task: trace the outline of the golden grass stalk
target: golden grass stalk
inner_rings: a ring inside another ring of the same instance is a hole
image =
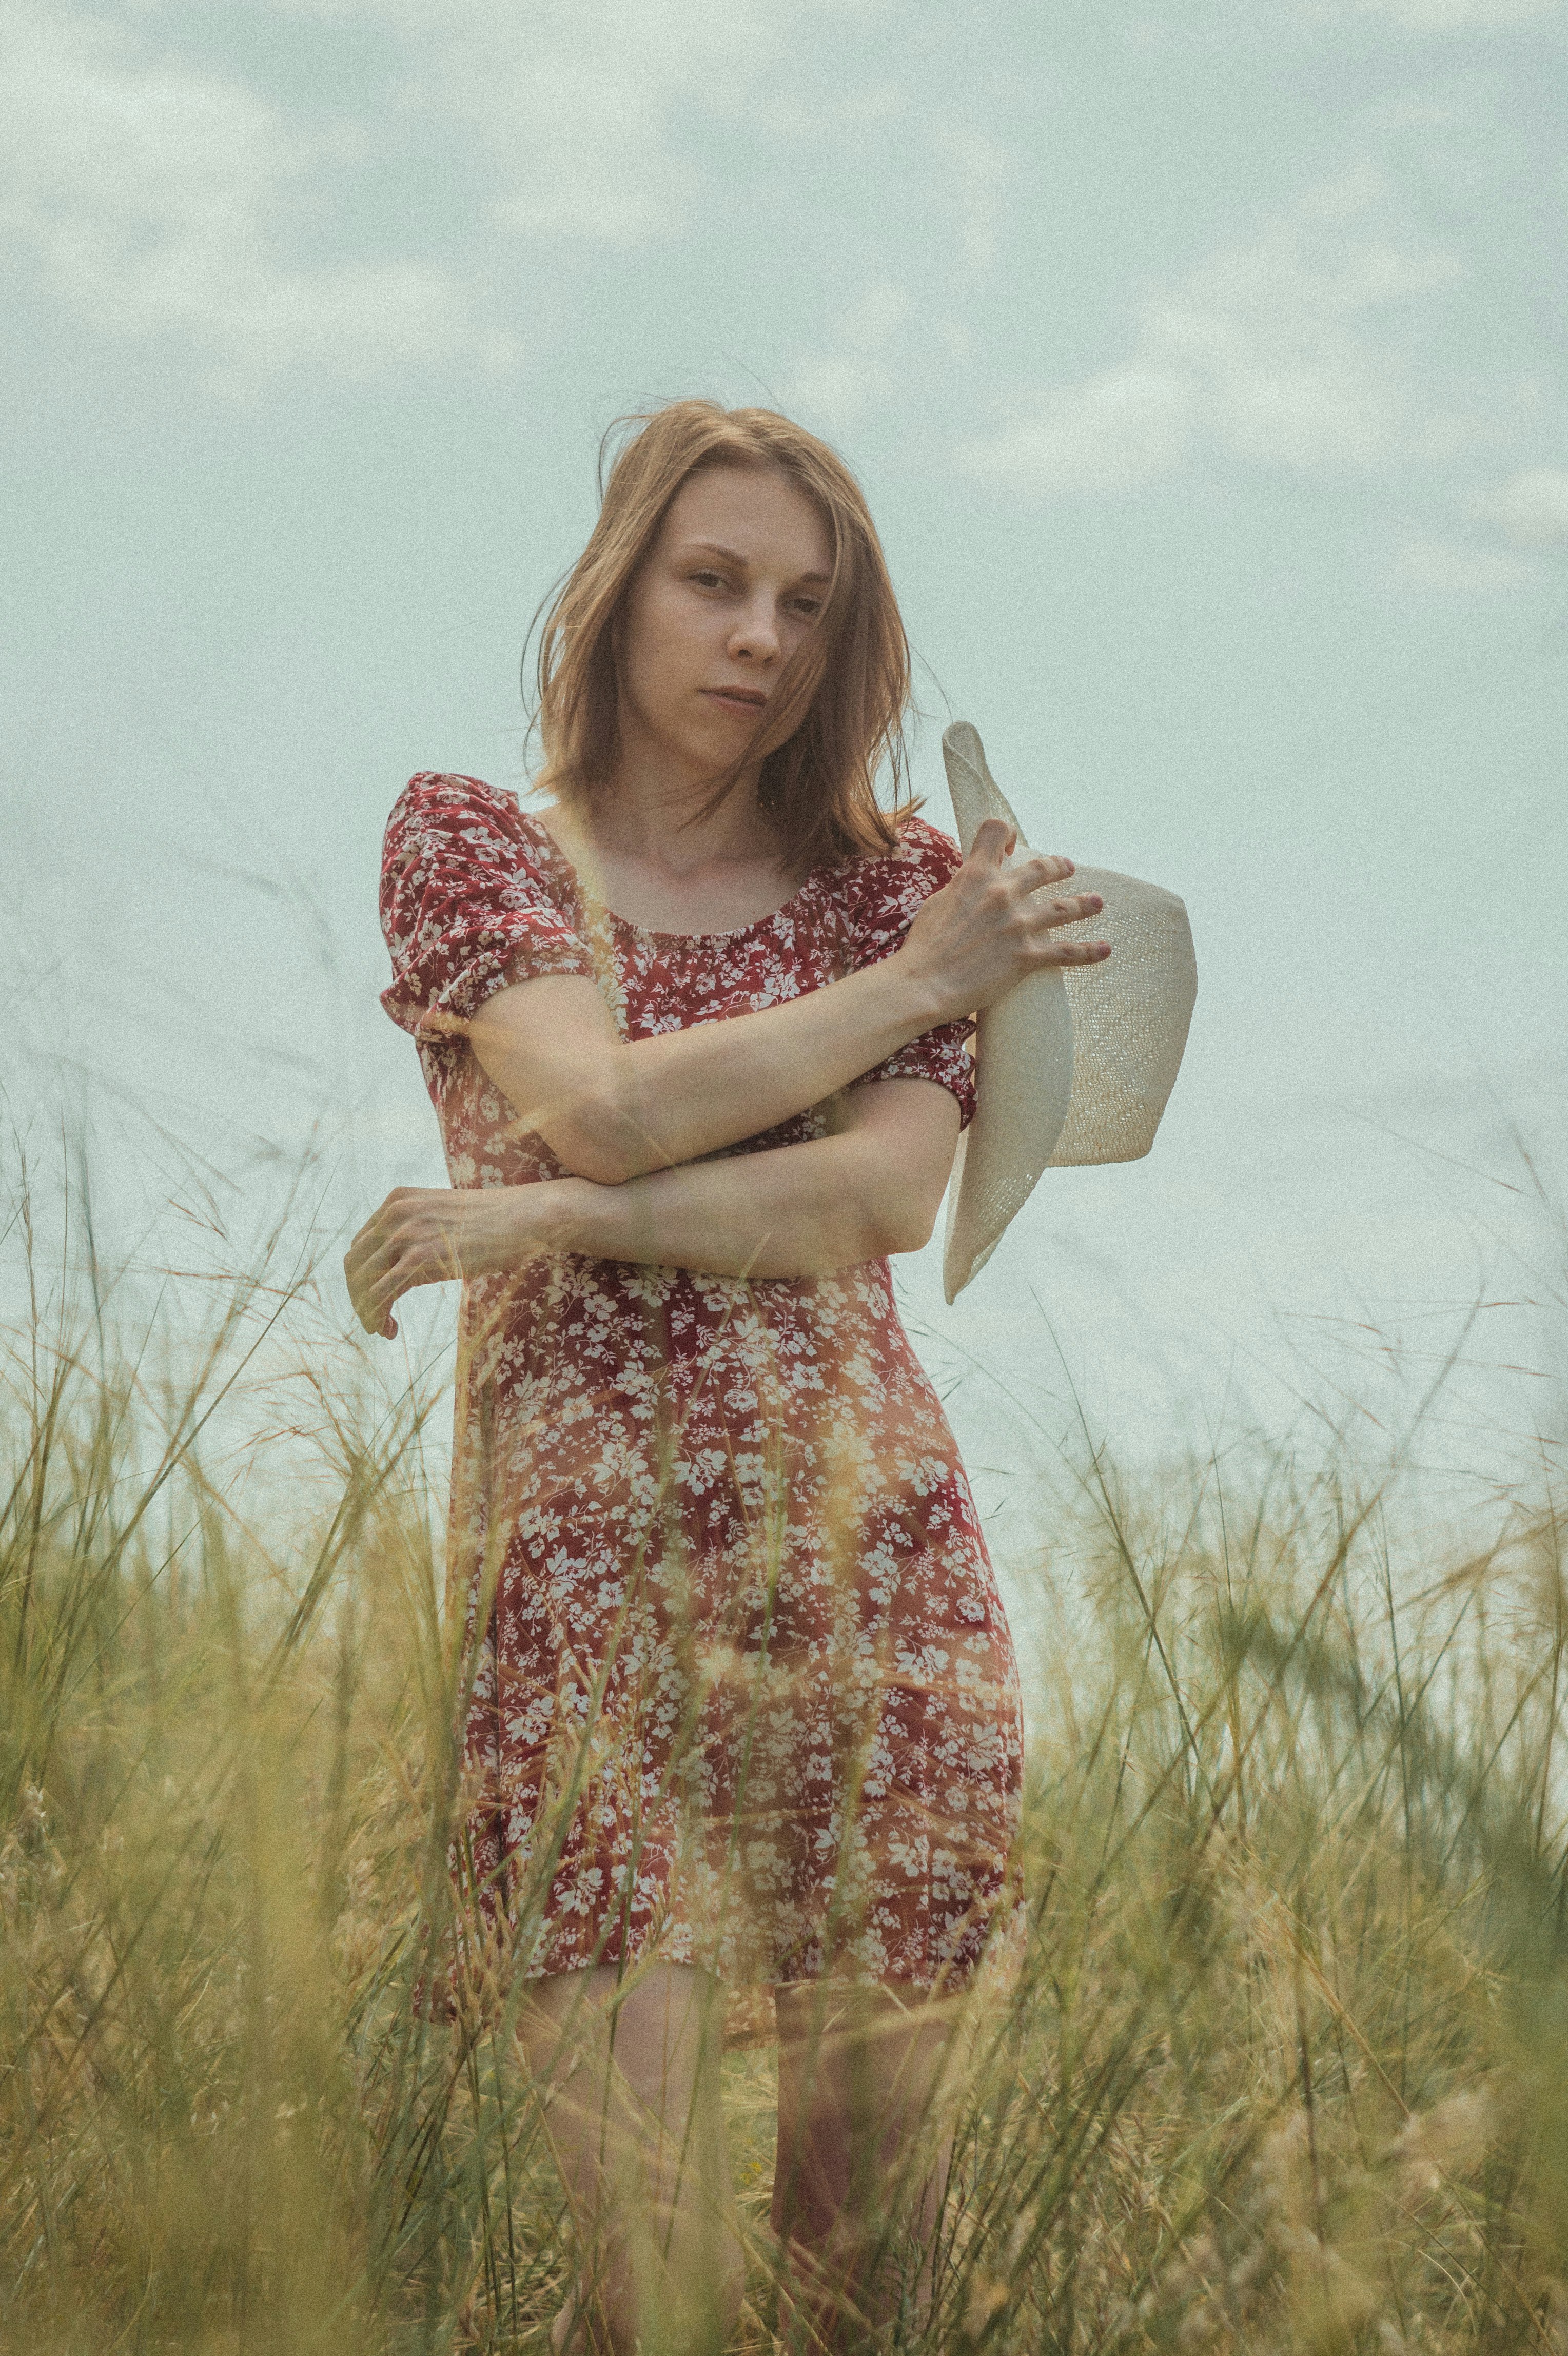
[[[1101,1481],[1070,1546],[1071,1630],[1042,1663],[1024,1847],[1029,1924],[1016,1975],[971,2001],[942,2098],[958,2115],[955,2169],[927,2314],[894,2187],[882,2257],[908,2295],[866,2344],[934,2351],[1497,2351],[1568,2347],[1568,2016],[1561,1719],[1567,1616],[1561,1528],[1550,1498],[1513,1515],[1485,1551],[1452,1563],[1397,1561],[1377,1505],[1332,1465],[1302,1485],[1282,1455],[1235,1495],[1214,1466],[1140,1502]],[[542,2350],[576,2261],[536,2098],[519,2064],[502,1954],[477,1957],[449,2022],[413,2001],[451,1946],[450,1843],[467,1799],[451,1734],[465,1665],[460,1617],[446,1611],[423,1448],[429,1397],[378,1417],[352,1401],[318,1402],[316,1476],[253,1521],[208,1466],[217,1408],[262,1380],[257,1344],[291,1293],[239,1286],[177,1383],[153,1381],[147,1333],[116,1336],[99,1286],[10,1335],[0,1440],[0,2348],[20,2351]],[[773,2060],[765,2043],[729,2055],[725,2083],[752,2279],[738,2346],[800,2344],[767,2234]]]

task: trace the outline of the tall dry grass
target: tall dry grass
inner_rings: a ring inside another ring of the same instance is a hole
[[[1568,1976],[1562,1737],[1568,1601],[1555,1513],[1517,1511],[1481,1553],[1429,1566],[1392,1558],[1377,1497],[1330,1467],[1299,1482],[1283,1451],[1236,1491],[1216,1467],[1131,1499],[1097,1475],[1065,1569],[1059,1633],[1039,1671],[1026,1841],[1030,1932],[1017,1981],[976,2003],[963,2040],[958,2156],[929,2318],[886,2326],[880,2344],[935,2351],[1503,2351],[1568,2347]],[[443,1608],[422,1396],[381,1412],[317,1395],[315,1473],[251,1514],[217,1434],[264,1358],[291,1288],[233,1285],[197,1360],[158,1380],[147,1331],[126,1333],[92,1282],[7,1337],[0,1494],[0,2345],[17,2351],[542,2350],[574,2262],[568,2222],[499,1990],[468,1989],[455,2022],[424,2018],[413,1997],[448,1927],[447,1831],[462,1795],[450,1736],[462,1639]],[[752,2277],[737,2346],[783,2345],[768,2217],[773,2060],[757,2045],[725,2065]]]

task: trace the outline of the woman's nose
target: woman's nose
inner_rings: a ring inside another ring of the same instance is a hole
[[[771,600],[757,599],[749,604],[737,620],[731,636],[730,648],[733,655],[754,660],[768,660],[776,658],[780,648],[777,618]]]

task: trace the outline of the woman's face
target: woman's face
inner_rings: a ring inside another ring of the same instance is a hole
[[[708,468],[689,478],[670,504],[656,541],[628,590],[617,647],[623,747],[632,758],[641,752],[701,781],[721,773],[741,756],[791,655],[819,618],[831,584],[832,552],[827,528],[811,502],[781,471],[728,466]]]

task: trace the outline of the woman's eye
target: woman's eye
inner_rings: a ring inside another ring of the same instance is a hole
[[[723,575],[710,570],[701,570],[693,573],[690,578],[698,585],[708,587],[721,587],[725,586]]]

